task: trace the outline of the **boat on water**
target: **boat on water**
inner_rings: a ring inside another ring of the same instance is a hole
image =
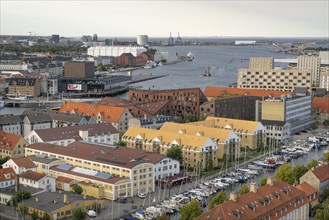
[[[206,77],[210,77],[211,75],[210,71],[210,67],[208,67],[205,71],[205,72],[201,74],[202,76]]]
[[[24,95],[18,94],[14,96],[8,96],[6,97],[10,100],[17,101],[27,101],[27,95]]]
[[[187,60],[190,62],[194,60],[194,54],[191,52],[190,51],[187,55]]]
[[[145,63],[144,68],[145,69],[151,69],[156,67],[157,65],[158,64],[150,60],[149,60]]]

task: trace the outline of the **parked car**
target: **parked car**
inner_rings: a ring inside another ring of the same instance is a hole
[[[138,197],[143,199],[146,198],[146,194],[144,193],[138,193]]]
[[[125,197],[119,197],[117,200],[117,202],[122,203],[126,203],[127,202],[127,198]]]
[[[92,218],[95,218],[96,216],[96,212],[93,210],[89,210],[87,213],[88,216]]]

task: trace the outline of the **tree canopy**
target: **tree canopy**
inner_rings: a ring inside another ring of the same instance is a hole
[[[78,194],[82,194],[83,190],[83,188],[82,187],[78,185],[74,185],[73,187],[73,191]]]
[[[72,216],[73,214],[73,219],[76,220],[85,220],[87,216],[86,212],[80,207],[79,208],[75,208],[73,211]]]
[[[327,152],[323,154],[323,162],[329,163],[329,152]]]
[[[313,159],[307,166],[308,171],[309,170],[312,169],[312,168],[317,166],[318,165],[318,161]]]
[[[295,181],[295,179],[292,167],[291,168],[290,163],[286,163],[286,164],[281,165],[275,174],[274,178],[277,180],[281,180],[289,184],[293,184]]]
[[[192,199],[191,202],[190,202],[182,207],[180,210],[180,214],[181,214],[180,220],[190,220],[195,218],[202,214],[202,209],[199,204],[199,203],[196,199]]]
[[[249,190],[246,184],[243,184],[239,190],[237,192],[238,195],[242,195],[248,193],[249,191]]]
[[[297,164],[293,169],[293,171],[295,182],[299,182],[300,177],[302,177],[308,170],[308,168],[303,165]]]
[[[267,177],[263,177],[265,178],[262,178],[260,182],[260,186],[263,186],[267,184]]]
[[[210,210],[211,209],[215,207],[215,205],[218,205],[222,203],[227,200],[228,200],[228,197],[226,192],[222,190],[221,191],[216,194],[216,195],[212,200],[209,205]]]
[[[324,122],[323,120],[323,124],[325,127],[329,127],[329,120],[325,120]]]
[[[173,146],[169,149],[168,149],[167,153],[167,157],[177,160],[180,162],[182,161],[182,150],[180,146]]]

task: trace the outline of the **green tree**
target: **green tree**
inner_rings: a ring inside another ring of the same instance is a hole
[[[267,177],[263,177],[265,178],[262,178],[260,182],[260,186],[263,186],[267,184]]]
[[[169,150],[168,148],[167,155],[168,157],[179,161],[180,163],[182,160],[182,150],[180,146],[172,146]]]
[[[281,180],[289,184],[293,184],[295,180],[293,172],[293,170],[290,165],[290,163],[286,163],[286,164],[281,165],[275,174],[274,178],[277,180]]]
[[[7,162],[10,158],[11,157],[7,156],[1,159],[0,160],[0,165],[2,165]]]
[[[114,146],[119,147],[126,147],[127,143],[126,141],[120,140],[118,141],[120,142],[114,142]]]
[[[42,218],[42,220],[50,220],[51,219],[49,214],[47,213],[46,212]]]
[[[21,216],[23,216],[27,214],[28,212],[28,207],[26,206],[19,206],[19,212]]]
[[[227,200],[228,200],[227,193],[225,191],[221,190],[221,191],[216,194],[216,195],[211,201],[209,205],[210,210],[211,209],[215,207],[215,205],[218,205],[222,203]]]
[[[323,124],[326,128],[327,127],[329,126],[329,120],[325,120],[324,122],[323,120]]]
[[[242,195],[248,193],[249,191],[249,190],[246,184],[243,184],[239,190],[237,192],[238,195]]]
[[[293,169],[294,179],[295,177],[295,182],[299,182],[300,177],[302,177],[308,170],[308,168],[303,165],[297,164]]]
[[[31,215],[32,220],[37,220],[39,217],[36,211],[34,210]]]
[[[199,204],[199,203],[196,199],[192,199],[190,202],[182,207],[179,212],[180,212],[181,218],[180,216],[180,220],[190,220],[197,217],[202,214],[202,209]]]
[[[23,200],[25,200],[31,198],[31,193],[27,191],[22,190],[18,191],[14,196],[13,195],[12,202],[15,207],[17,204],[18,203]]]
[[[210,159],[208,161],[208,165],[207,169],[209,170],[213,170],[214,166],[213,168],[213,160],[210,156]]]
[[[169,220],[170,218],[165,214],[162,215],[157,217],[156,220]]]
[[[107,70],[105,66],[102,64],[98,64],[96,68],[96,71],[106,71]]]
[[[308,171],[309,170],[312,169],[312,168],[317,166],[318,165],[318,161],[313,159],[307,166]]]
[[[323,162],[328,163],[329,163],[329,152],[325,152],[323,155]]]
[[[318,122],[313,122],[311,125],[311,129],[314,130],[316,130],[318,127]]]
[[[82,194],[83,190],[83,188],[82,187],[78,185],[74,185],[73,187],[73,191],[78,194]]]
[[[73,211],[72,215],[74,220],[85,220],[87,216],[86,212],[82,209],[84,208],[78,207],[80,208],[75,208]]]

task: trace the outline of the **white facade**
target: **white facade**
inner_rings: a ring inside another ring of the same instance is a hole
[[[12,123],[14,124],[0,125],[0,130],[2,130],[8,133],[21,135],[21,124],[19,123]]]
[[[320,88],[325,88],[328,92],[329,90],[329,72],[320,72]]]
[[[317,86],[319,85],[320,63],[320,57],[316,56],[299,56],[297,60],[297,70],[299,70],[310,71],[312,76],[312,84]]]
[[[283,126],[275,125],[267,125],[266,128],[266,134],[268,139],[269,137],[269,144],[273,146],[277,146],[280,142],[283,143],[285,143],[290,140],[291,134],[291,124],[287,122]]]
[[[0,63],[0,70],[26,70],[30,72],[31,70],[32,72],[32,65],[30,64],[24,63],[25,62],[21,63]]]
[[[26,116],[23,121],[24,122],[23,129],[23,136],[25,136],[31,132],[32,130],[36,130],[43,129],[51,128],[53,123],[52,121],[39,123],[30,123],[29,119]]]
[[[291,125],[291,130],[292,134],[305,130],[309,128],[313,121],[312,112],[312,97],[309,95],[305,96],[301,96],[286,100],[285,111],[285,121],[290,123]]]
[[[101,56],[111,56],[118,57],[124,53],[130,53],[134,55],[135,57],[142,53],[147,51],[147,49],[141,46],[101,46],[99,47],[92,47],[88,48],[87,53],[90,56],[96,57]]]
[[[54,95],[58,94],[58,79],[48,79],[48,92],[50,95]]]
[[[54,177],[46,176],[38,180],[34,180],[27,178],[20,177],[20,184],[28,186],[35,188],[42,189],[53,192],[57,191],[56,190],[56,181]]]
[[[141,46],[147,45],[148,43],[148,36],[146,35],[138,35],[137,38],[137,44]]]
[[[179,161],[169,158],[165,157],[167,158],[164,158],[160,161],[154,165],[154,176],[155,180],[163,179],[167,177],[174,176],[180,172],[180,165]]]
[[[14,170],[16,174],[20,174],[25,172],[29,170],[32,171],[36,172],[37,171],[37,167],[26,169],[26,168],[21,166],[20,168],[11,158],[10,160],[9,160],[5,163],[3,164],[3,168],[5,168],[12,167]]]

